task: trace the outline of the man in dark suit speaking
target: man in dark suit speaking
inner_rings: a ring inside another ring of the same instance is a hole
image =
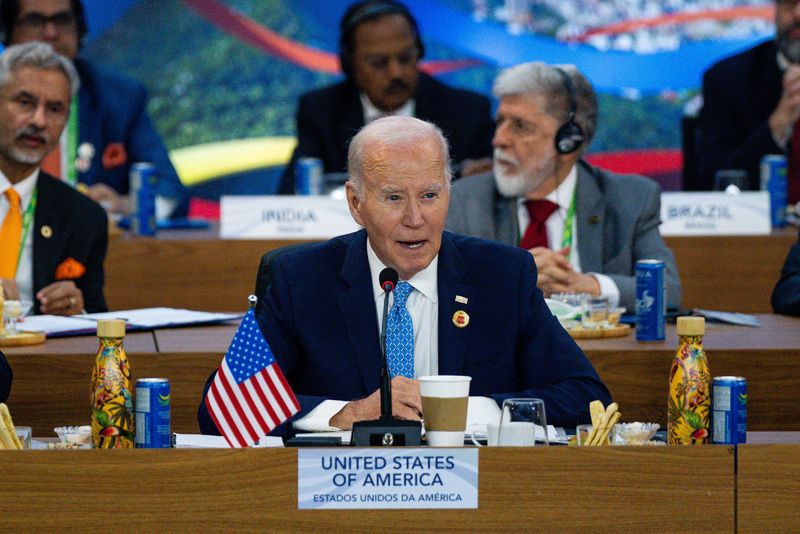
[[[422,416],[418,382],[414,378],[426,375],[471,375],[470,395],[493,397],[498,403],[509,397],[537,397],[545,400],[549,423],[571,426],[589,419],[588,403],[596,398],[608,404],[610,395],[588,360],[548,309],[536,284],[536,270],[532,257],[523,250],[443,231],[449,200],[450,173],[447,143],[436,126],[412,117],[395,117],[379,119],[362,128],[349,147],[349,175],[346,192],[351,214],[364,230],[277,256],[270,264],[270,282],[257,320],[303,408],[293,426],[303,430],[350,429],[354,421],[376,419],[380,411],[378,391],[381,359],[379,326],[384,297],[378,281],[380,272],[387,266],[398,270],[400,280],[393,294],[387,331],[387,358],[392,379],[393,411],[396,417],[417,421]],[[199,415],[202,431],[216,431],[202,402]]]
[[[49,314],[71,315],[86,310],[92,312],[106,311],[103,293],[103,263],[107,246],[107,217],[100,205],[39,169],[40,162],[56,144],[69,117],[70,102],[79,85],[77,73],[69,60],[55,53],[50,45],[38,42],[8,47],[0,57],[0,222],[0,281],[7,300],[20,298],[33,301],[36,311]]]
[[[483,164],[489,166],[493,125],[490,114],[490,104],[487,98],[479,94],[445,85],[417,69],[425,51],[416,22],[405,6],[393,0],[368,0],[353,3],[344,14],[340,23],[340,63],[346,77],[344,81],[301,95],[297,115],[297,129],[298,145],[280,183],[280,193],[294,193],[294,168],[298,157],[321,158],[325,173],[344,173],[346,166],[347,146],[351,138],[363,125],[376,118],[391,114],[414,116],[433,123],[443,130],[450,146],[452,160],[464,175]]]

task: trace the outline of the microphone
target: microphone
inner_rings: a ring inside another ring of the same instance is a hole
[[[386,327],[388,312],[389,294],[393,291],[396,286],[399,276],[396,270],[390,267],[383,269],[379,275],[379,282],[380,286],[384,291],[384,302],[381,327],[380,339],[382,360],[381,365],[380,397],[381,403],[381,412],[380,419],[392,419],[392,404],[391,381],[386,354]]]
[[[386,355],[386,327],[388,312],[389,295],[396,286],[399,276],[395,269],[387,266],[379,275],[379,284],[384,292],[384,302],[380,335],[381,357],[380,393],[381,411],[379,419],[371,421],[358,421],[353,424],[351,439],[351,444],[357,446],[419,446],[421,442],[421,423],[417,421],[411,421],[394,419],[392,415],[392,403],[391,382]]]

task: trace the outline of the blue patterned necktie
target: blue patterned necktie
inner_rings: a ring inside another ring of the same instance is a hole
[[[414,373],[414,336],[412,319],[406,307],[408,297],[413,288],[408,282],[399,282],[394,291],[394,302],[388,314],[386,328],[386,354],[390,377],[403,376],[413,379]]]

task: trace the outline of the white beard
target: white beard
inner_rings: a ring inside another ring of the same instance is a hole
[[[496,186],[502,196],[510,198],[522,197],[540,188],[543,183],[555,172],[555,161],[551,160],[542,162],[533,168],[522,168],[515,174],[507,173],[500,161],[505,161],[519,168],[520,164],[516,159],[504,153],[499,149],[494,150],[493,173]]]

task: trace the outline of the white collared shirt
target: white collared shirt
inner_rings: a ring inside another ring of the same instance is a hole
[[[359,94],[362,105],[365,125],[376,119],[391,116],[409,116],[413,117],[415,112],[415,99],[409,99],[403,106],[392,112],[386,112],[375,107],[364,92]]]
[[[32,219],[23,247],[15,278],[19,292],[20,299],[33,301],[33,282],[32,278],[33,248],[34,221]],[[39,176],[38,166],[31,174],[13,186],[13,187],[20,196],[21,208],[23,215],[30,204]],[[0,171],[0,225],[5,218],[10,206],[5,193],[12,185],[2,171]],[[15,255],[20,251],[9,251]],[[4,255],[8,251],[2,251]]]
[[[414,378],[438,374],[438,254],[427,267],[408,280],[414,289],[409,295],[406,306],[411,316],[414,332]],[[304,431],[320,431],[339,430],[329,425],[330,419],[346,405],[349,401],[325,400],[305,416],[293,422],[294,429]],[[380,287],[379,280],[380,272],[386,267],[378,258],[367,238],[367,254],[373,287],[378,328],[380,329],[383,314],[384,292]],[[390,310],[393,303],[393,295],[390,295]]]
[[[546,221],[548,241],[552,250],[561,250],[567,215],[577,184],[577,167],[573,166],[568,175],[556,189],[547,195],[545,199],[555,203],[559,206]],[[585,273],[594,277],[600,286],[601,295],[608,297],[610,306],[618,306],[620,293],[616,284],[609,276],[599,273]],[[571,249],[569,260],[576,272],[582,272],[578,247],[578,226],[573,219]],[[517,198],[517,208],[520,236],[524,235],[531,218],[525,205],[525,198]]]

